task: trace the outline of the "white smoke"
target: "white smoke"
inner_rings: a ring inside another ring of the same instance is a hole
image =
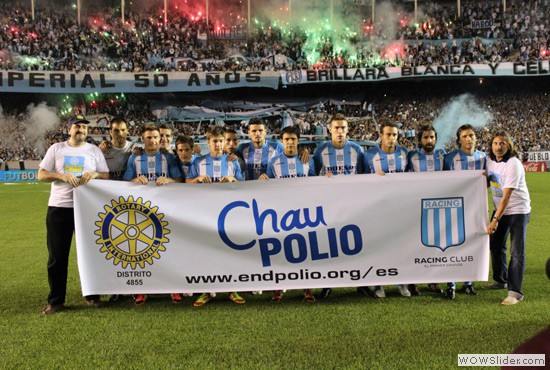
[[[57,129],[60,123],[60,120],[56,113],[56,109],[48,106],[43,102],[37,105],[31,104],[27,107],[26,112],[18,115],[12,114],[5,114],[1,105],[0,108],[0,131],[2,135],[0,139],[2,148],[8,151],[16,152],[28,148],[34,149],[35,153],[41,155],[45,153],[45,139],[47,132]]]
[[[449,103],[444,106],[439,114],[435,119],[433,125],[437,132],[438,136],[437,147],[442,147],[456,140],[456,132],[459,127],[465,124],[469,124],[476,128],[482,128],[487,126],[493,119],[492,113],[486,110],[480,105],[476,101],[474,96],[467,93],[452,99]]]
[[[37,149],[39,154],[44,154],[45,150],[45,139],[47,132],[54,130],[59,126],[60,121],[55,108],[47,106],[44,101],[36,106],[34,104],[30,104],[27,108],[27,113],[24,118],[24,134],[26,137],[28,143],[33,145]]]

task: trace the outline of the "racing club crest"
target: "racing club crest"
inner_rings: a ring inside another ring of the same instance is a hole
[[[160,259],[160,253],[166,250],[165,243],[170,242],[166,235],[170,233],[167,222],[163,220],[164,215],[158,212],[158,207],[151,207],[151,202],[143,202],[142,197],[135,200],[131,195],[127,198],[119,197],[118,201],[111,199],[111,205],[104,205],[105,213],[99,213],[100,220],[94,223],[99,228],[94,232],[99,237],[95,242],[101,246],[100,251],[106,254],[106,259],[111,260],[115,266],[121,264],[124,269],[129,265],[133,270],[139,266],[144,269],[146,263],[152,265],[154,259]]]
[[[293,71],[287,71],[286,74],[286,79],[287,83],[295,84],[296,83],[300,83],[302,79],[302,75],[300,70],[295,70]]]
[[[464,208],[464,201],[462,197],[444,198],[421,199],[421,234],[422,244],[428,247],[435,247],[445,251],[448,247],[458,246],[464,243],[465,239]]]

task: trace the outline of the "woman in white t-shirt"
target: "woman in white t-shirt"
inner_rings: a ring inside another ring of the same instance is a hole
[[[506,131],[498,131],[492,136],[486,166],[486,170],[491,189],[495,210],[487,230],[490,235],[490,248],[491,252],[494,282],[486,288],[493,289],[508,289],[508,295],[502,302],[503,306],[516,304],[523,300],[522,285],[525,268],[525,246],[527,225],[529,221],[531,211],[529,194],[525,179],[525,171],[509,135]],[[511,243],[510,251],[511,257],[507,267],[506,244],[509,234]]]

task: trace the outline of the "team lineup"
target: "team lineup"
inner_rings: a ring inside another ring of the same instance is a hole
[[[172,183],[221,183],[256,180],[267,181],[271,178],[282,178],[371,174],[382,176],[388,173],[406,172],[457,171],[480,170],[485,171],[493,197],[495,211],[488,226],[493,272],[493,283],[483,288],[508,290],[508,294],[501,304],[510,305],[518,303],[523,299],[522,284],[525,267],[525,237],[530,215],[530,201],[523,168],[508,134],[504,131],[494,132],[487,153],[477,150],[477,138],[473,127],[467,123],[459,127],[456,133],[457,148],[449,153],[437,148],[437,131],[430,125],[422,126],[417,133],[418,149],[409,151],[398,144],[399,133],[397,124],[387,122],[380,127],[380,145],[366,150],[347,138],[349,126],[345,116],[337,114],[330,119],[329,125],[330,140],[318,145],[313,154],[299,148],[300,132],[297,126],[289,126],[282,129],[279,142],[266,141],[267,132],[265,123],[259,118],[250,119],[247,127],[250,141],[239,145],[239,137],[235,131],[218,126],[209,126],[206,135],[209,153],[201,156],[193,153],[194,139],[184,136],[177,136],[173,152],[170,146],[174,138],[172,128],[166,125],[145,125],[142,129],[143,148],[134,148],[131,142],[127,141],[128,131],[126,122],[122,119],[113,119],[110,129],[111,140],[102,142],[98,148],[86,142],[88,122],[83,116],[74,116],[67,124],[70,137],[67,141],[52,145],[41,163],[38,176],[39,180],[52,183],[47,219],[48,275],[50,290],[48,304],[43,310],[43,314],[52,314],[65,308],[68,258],[74,227],[72,189],[77,186],[84,185],[91,179],[106,179],[130,181],[143,185],[152,184],[159,186]],[[455,282],[447,282],[445,290],[435,283],[428,284],[428,290],[450,300],[455,299],[456,286]],[[326,287],[315,296],[310,289],[303,289],[304,300],[309,303],[330,297],[333,288]],[[383,299],[386,293],[382,286],[356,288],[360,294]],[[398,292],[403,296],[421,295],[417,284],[397,285]],[[193,305],[200,308],[216,296],[215,292],[203,292]],[[86,301],[91,307],[98,308],[104,305],[99,296],[86,296]],[[461,290],[468,295],[478,295],[471,282],[465,282]],[[246,302],[238,292],[231,292],[228,298],[239,305]],[[133,297],[137,306],[147,302],[147,294],[138,294]],[[280,302],[284,294],[283,290],[275,290],[271,298],[272,302]],[[506,244],[509,234],[511,239],[511,259],[508,266]],[[171,293],[173,303],[179,303],[183,300],[182,293]],[[110,301],[119,299],[119,295],[112,295]]]

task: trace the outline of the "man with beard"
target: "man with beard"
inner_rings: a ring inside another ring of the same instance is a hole
[[[407,156],[408,160],[409,170],[412,172],[423,172],[442,171],[443,169],[445,151],[442,149],[435,149],[437,141],[437,133],[435,129],[432,125],[424,125],[419,130],[417,135],[418,143],[418,149],[410,151]],[[442,290],[437,283],[428,283],[428,288],[431,292],[438,293],[442,293]],[[409,284],[408,288],[412,295],[419,295],[420,293],[416,285],[414,284]]]
[[[70,138],[66,141],[54,144],[49,149],[39,166],[38,180],[51,183],[51,191],[48,203],[48,210],[46,219],[48,256],[48,278],[50,290],[48,297],[48,304],[41,312],[46,315],[53,314],[65,308],[66,289],[67,283],[69,255],[74,229],[73,188],[85,185],[92,179],[109,179],[109,174],[107,164],[101,151],[98,147],[86,142],[89,121],[81,115],[76,115],[69,120],[67,125]],[[99,295],[85,296],[88,305],[95,308],[102,307]]]

